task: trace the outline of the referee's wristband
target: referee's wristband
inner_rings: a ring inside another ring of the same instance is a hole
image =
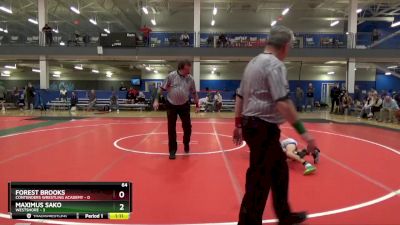
[[[240,117],[235,117],[235,127],[240,128],[242,128],[242,118]]]
[[[299,120],[298,120],[293,124],[292,125],[299,134],[302,135],[306,133],[307,131],[304,126],[302,122]]]

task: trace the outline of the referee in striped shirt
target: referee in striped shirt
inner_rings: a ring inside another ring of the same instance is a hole
[[[287,72],[283,61],[286,57],[291,47],[294,36],[291,30],[282,26],[276,26],[271,29],[270,35],[264,52],[252,59],[246,67],[240,86],[237,91],[235,114],[235,128],[233,136],[234,142],[239,145],[244,138],[250,149],[250,164],[246,176],[246,187],[239,214],[239,225],[261,225],[263,213],[270,189],[272,190],[273,206],[279,221],[279,225],[291,225],[300,223],[306,220],[306,212],[296,213],[292,212],[288,202],[289,173],[285,154],[282,150],[280,142],[280,132],[279,125],[287,121],[291,124],[307,143],[309,151],[315,150],[315,142],[311,135],[307,132],[302,123],[298,118],[295,108],[289,97],[289,87],[287,79]]]
[[[196,91],[194,79],[190,74],[191,70],[191,61],[185,60],[178,63],[178,70],[171,72],[164,81],[162,85],[159,89],[153,104],[154,109],[158,111],[159,105],[159,97],[163,90],[168,92],[166,106],[167,110],[168,126],[169,152],[170,156],[168,158],[172,160],[176,158],[177,146],[177,141],[176,126],[177,116],[181,117],[183,131],[184,131],[183,139],[184,149],[185,153],[189,153],[190,149],[189,145],[191,136],[192,128],[190,114],[190,107],[189,96],[193,95],[196,106],[198,107],[198,96]]]

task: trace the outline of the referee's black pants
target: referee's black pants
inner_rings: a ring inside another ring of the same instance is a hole
[[[255,117],[243,117],[243,137],[250,149],[250,165],[247,171],[246,178],[245,194],[242,201],[239,217],[239,225],[261,225],[264,210],[270,189],[272,190],[273,206],[277,217],[281,220],[289,216],[291,211],[288,202],[288,193],[289,175],[288,166],[286,160],[286,155],[283,151],[280,142],[280,130],[277,124],[272,124]]]
[[[179,115],[180,118],[182,122],[182,126],[184,134],[183,139],[183,144],[185,145],[189,145],[192,129],[190,114],[190,103],[188,102],[182,105],[174,105],[167,101],[167,106],[168,130],[169,148],[169,152],[171,155],[175,155],[177,151],[177,141],[176,126],[177,116]]]

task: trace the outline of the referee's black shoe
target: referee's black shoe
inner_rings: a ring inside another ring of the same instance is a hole
[[[170,153],[169,158],[171,160],[175,160],[176,158],[176,154],[174,154]]]
[[[190,147],[189,144],[184,144],[184,151],[187,155],[190,151]]]
[[[307,219],[307,213],[305,212],[296,212],[289,214],[289,216],[284,219],[279,221],[278,225],[295,225],[299,224],[303,222]]]

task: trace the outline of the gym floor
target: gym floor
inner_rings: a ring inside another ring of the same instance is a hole
[[[133,181],[133,211],[128,221],[116,222],[120,224],[199,224],[216,225],[235,224],[244,187],[249,154],[247,145],[233,146],[231,135],[233,128],[232,113],[192,113],[193,131],[190,155],[183,155],[182,144],[178,140],[178,158],[174,161],[168,160],[167,128],[165,112],[133,112],[107,113],[79,112],[73,117],[67,112],[48,112],[40,118],[40,112],[8,112],[0,118],[0,200],[0,224],[14,224],[18,221],[11,221],[7,212],[7,182],[12,181]],[[310,131],[315,137],[322,152],[321,161],[317,166],[317,172],[310,176],[303,176],[303,166],[289,160],[290,174],[290,199],[294,210],[307,210],[311,217],[306,224],[355,224],[385,224],[396,225],[400,224],[400,219],[397,215],[400,209],[400,177],[397,172],[400,168],[400,126],[396,124],[377,123],[373,121],[358,120],[353,117],[338,116],[323,112],[315,112],[301,115]],[[288,124],[281,125],[282,137],[292,137],[300,141],[300,147],[304,147],[304,143]],[[55,221],[60,224],[117,224],[112,221],[66,221]],[[264,215],[265,223],[275,223],[270,198]],[[54,221],[43,220],[33,224],[54,224]],[[178,121],[178,139],[182,141],[182,130]]]

